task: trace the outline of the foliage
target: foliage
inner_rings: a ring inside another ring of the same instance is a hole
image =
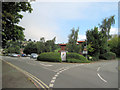
[[[80,49],[80,47],[76,44],[77,42],[78,36],[79,28],[75,31],[74,27],[71,31],[73,32],[67,37],[69,38],[68,43],[66,48],[68,48],[68,51],[71,52],[75,52],[79,53]]]
[[[8,53],[15,53],[19,54],[20,52],[20,47],[15,45],[14,46],[8,47]]]
[[[77,53],[67,53],[66,61],[68,62],[75,63],[89,63],[89,61],[83,56]]]
[[[88,44],[87,46],[87,50],[90,52],[94,52],[94,47],[93,49],[92,44]]]
[[[73,63],[89,63],[91,61],[87,61],[85,60],[86,61],[75,59],[76,58],[71,58],[66,60],[68,61],[66,62]]]
[[[43,52],[45,52],[45,38],[43,37],[39,39],[41,40],[36,43],[37,47],[37,53],[39,54]]]
[[[77,53],[67,53],[67,57],[65,58],[69,59],[72,58],[82,60],[87,60],[84,56]]]
[[[115,16],[114,15],[108,18],[106,18],[102,21],[102,25],[100,25],[100,27],[102,31],[103,34],[104,32],[104,36],[108,37],[107,38],[107,40],[112,36],[109,35],[111,27],[111,26],[115,24],[115,19],[114,18]]]
[[[31,43],[28,43],[26,47],[25,47],[23,52],[26,54],[37,53],[37,45],[33,42],[29,42]]]
[[[99,57],[100,49],[101,45],[100,41],[101,41],[100,35],[101,35],[98,30],[98,27],[94,27],[94,29],[88,30],[86,33],[88,46],[87,49],[88,47],[88,54],[92,56]]]
[[[111,59],[115,59],[116,58],[116,54],[112,52],[108,52],[100,55],[100,59],[111,60]]]
[[[3,2],[2,5],[2,47],[5,48],[6,44],[7,41],[10,40],[16,41],[17,40],[23,40],[24,38],[24,34],[23,32],[24,28],[20,26],[17,25],[23,17],[23,15],[19,13],[22,11],[25,12],[27,11],[31,13],[32,9],[30,3],[26,2]]]
[[[114,52],[114,54],[115,52],[117,56],[120,56],[120,37],[117,36],[119,35],[116,35],[112,37],[108,42],[109,48],[110,46],[110,51]]]
[[[51,40],[47,40],[45,43],[45,52],[53,52],[56,48],[55,47],[55,43],[56,37],[55,37]]]
[[[38,56],[37,60],[42,61],[57,62],[62,62],[60,55],[60,53],[52,52],[48,52],[46,53],[42,53]]]
[[[98,27],[94,27],[94,29],[89,30],[86,32],[88,47],[87,45],[88,53],[88,54],[95,58],[95,60],[98,60],[100,55],[101,54],[102,54],[106,53],[110,51],[110,47],[109,49],[107,41],[110,37],[109,32],[110,32],[111,26],[115,24],[114,16],[109,17],[111,18],[106,18],[103,20],[101,25],[99,25],[100,27],[100,31],[98,31]]]
[[[39,39],[41,40],[40,41],[34,42],[32,42],[32,39],[29,43],[29,45],[28,43],[24,50],[24,53],[29,54],[34,53],[38,53],[39,54],[45,52],[53,52],[56,48],[57,47],[55,43],[55,37],[51,40],[49,40],[45,42],[45,38],[43,37]]]

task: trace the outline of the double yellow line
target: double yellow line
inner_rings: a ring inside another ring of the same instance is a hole
[[[20,71],[21,72],[31,78],[33,81],[36,82],[37,85],[36,84],[37,88],[41,88],[41,87],[44,88],[46,90],[47,88],[50,88],[43,82],[39,79],[33,75],[6,61],[2,60],[11,66]],[[37,86],[38,85],[38,86]]]

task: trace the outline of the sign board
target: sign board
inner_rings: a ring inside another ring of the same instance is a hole
[[[85,49],[85,51],[83,51],[83,54],[87,54],[88,53]]]
[[[66,51],[61,51],[61,59],[62,61],[66,61]]]

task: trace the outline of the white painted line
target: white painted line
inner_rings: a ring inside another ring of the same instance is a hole
[[[56,80],[51,80],[51,83],[54,83],[55,81]]]
[[[103,80],[104,82],[108,82],[100,76],[98,72],[97,74],[101,80]]]
[[[62,71],[59,71],[59,73],[62,73]]]
[[[60,74],[58,71],[57,75]]]
[[[40,63],[40,65],[47,66],[54,66],[52,65],[47,65]]]
[[[49,87],[53,87],[54,85],[55,84],[50,84]]]
[[[100,67],[98,67],[97,71],[101,70],[100,69]]]
[[[56,73],[55,77],[59,76],[57,75]]]
[[[51,78],[54,80],[57,78],[55,77]]]

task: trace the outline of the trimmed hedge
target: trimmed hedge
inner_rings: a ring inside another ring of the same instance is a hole
[[[45,53],[41,53],[37,58],[37,60],[42,61],[57,62],[63,62],[61,60],[60,53],[54,52],[49,52]]]
[[[78,63],[88,63],[89,61],[83,56],[77,53],[67,53],[67,61],[66,59],[67,62]]]
[[[112,52],[108,52],[100,55],[100,59],[111,60],[111,59],[115,59],[116,58],[116,54]]]
[[[72,63],[89,63],[91,61],[85,60],[80,60],[72,58],[71,59],[67,59],[67,62]]]

